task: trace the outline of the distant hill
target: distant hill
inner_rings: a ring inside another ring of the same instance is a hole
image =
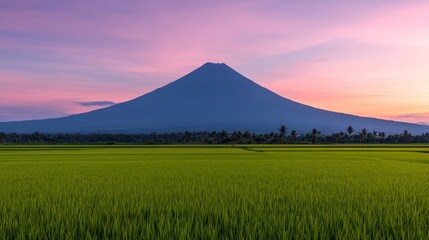
[[[312,128],[316,128],[325,134],[342,131],[349,125],[359,130],[363,128],[391,133],[399,133],[405,129],[414,134],[429,132],[429,126],[361,117],[318,109],[292,101],[264,88],[240,74],[225,64],[207,63],[185,76],[167,85],[135,99],[106,108],[61,118],[0,123],[0,131],[23,133],[31,133],[36,131],[50,133],[89,133],[93,132],[116,133],[138,133],[192,131],[219,131],[223,130],[232,131],[238,130],[256,132],[267,132],[276,131],[281,124],[302,133],[310,132]]]

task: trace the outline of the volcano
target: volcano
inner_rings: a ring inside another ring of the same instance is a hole
[[[287,99],[259,85],[240,74],[225,64],[221,63],[207,63],[181,78],[165,86],[132,100],[109,107],[89,112],[61,118],[0,123],[0,131],[6,132],[29,133],[35,132],[54,133],[135,133],[197,131],[248,131],[260,133],[276,131],[280,125],[284,125],[301,133],[306,133],[315,128],[324,133],[343,131],[350,125],[357,129],[362,129],[382,131],[389,133],[397,133],[407,130],[411,133],[418,134],[429,131],[429,126],[362,117],[322,110]]]

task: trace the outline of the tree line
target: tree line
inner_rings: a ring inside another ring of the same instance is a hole
[[[15,144],[43,143],[50,144],[107,144],[124,143],[147,144],[252,144],[290,144],[347,143],[429,143],[429,133],[425,133],[420,135],[412,135],[406,129],[400,134],[387,134],[383,132],[375,131],[369,131],[366,129],[356,130],[350,125],[342,131],[331,134],[322,134],[319,130],[315,129],[305,134],[300,134],[294,130],[290,130],[285,126],[280,126],[278,131],[264,134],[245,131],[236,131],[232,132],[222,131],[183,132],[171,133],[159,133],[155,132],[148,134],[112,134],[106,133],[76,134],[51,134],[36,132],[29,134],[8,133],[0,132],[0,143]]]

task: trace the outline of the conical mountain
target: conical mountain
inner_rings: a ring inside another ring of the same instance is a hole
[[[298,103],[282,97],[246,78],[225,64],[207,63],[185,76],[167,85],[135,99],[106,108],[86,113],[74,115],[62,118],[4,123],[0,123],[0,131],[9,132],[31,133],[36,131],[54,133],[87,133],[94,132],[127,133],[169,132],[188,131],[219,131],[223,130],[232,131],[238,130],[256,132],[267,132],[276,131],[281,124],[302,133],[309,132],[312,128],[316,128],[324,133],[343,131],[350,124],[356,129],[366,128],[371,131],[376,130],[388,133],[399,133],[406,129],[412,133],[418,133],[429,132],[428,126],[361,117],[322,110]]]

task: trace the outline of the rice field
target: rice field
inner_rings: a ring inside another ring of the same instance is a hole
[[[0,145],[0,239],[429,239],[429,145],[329,145],[325,146],[281,145],[213,146],[184,145],[180,146],[84,145]]]

